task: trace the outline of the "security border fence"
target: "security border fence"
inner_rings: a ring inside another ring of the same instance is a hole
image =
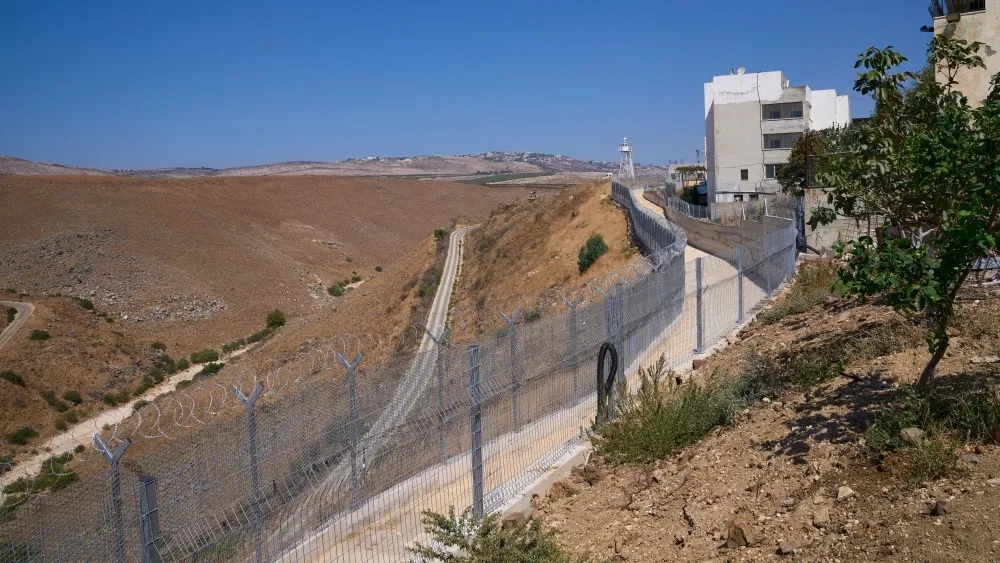
[[[407,561],[406,547],[421,537],[421,510],[472,509],[477,515],[497,510],[582,440],[595,415],[596,357],[602,342],[613,342],[620,351],[620,377],[634,380],[638,367],[665,357],[668,366],[679,366],[738,326],[795,269],[794,231],[791,226],[724,256],[685,261],[686,234],[643,203],[629,186],[614,181],[611,199],[627,211],[633,236],[648,254],[629,269],[592,284],[593,299],[569,304],[569,312],[532,322],[512,322],[507,328],[470,343],[450,344],[437,334],[439,344],[414,354],[401,354],[382,365],[366,367],[362,356],[338,359],[344,368],[269,401],[263,384],[235,390],[243,413],[217,420],[182,439],[129,453],[127,440],[105,450],[107,470],[81,478],[57,491],[33,496],[0,523],[0,561]],[[393,409],[406,413],[386,428],[378,423]],[[402,390],[408,402],[406,409],[389,401]]]

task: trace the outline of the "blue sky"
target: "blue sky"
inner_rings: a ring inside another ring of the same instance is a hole
[[[355,156],[471,153],[498,150],[550,152],[586,159],[615,160],[617,143],[627,134],[639,162],[693,161],[704,136],[703,83],[742,65],[750,72],[781,69],[794,85],[851,91],[856,54],[870,45],[894,45],[918,64],[930,35],[918,31],[930,21],[924,0],[826,0],[603,2],[315,2],[60,2],[0,0],[0,154],[51,162],[114,168],[182,166],[224,167],[290,160],[339,160]],[[852,92],[852,114],[867,115],[873,106]]]

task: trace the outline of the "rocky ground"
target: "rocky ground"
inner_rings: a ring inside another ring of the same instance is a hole
[[[744,411],[731,426],[719,429],[675,457],[650,464],[613,467],[596,458],[564,482],[557,483],[547,497],[534,499],[535,511],[556,532],[559,543],[574,552],[619,561],[998,561],[1000,550],[1000,448],[990,444],[970,444],[961,448],[957,470],[950,478],[908,484],[905,460],[891,457],[876,465],[865,453],[865,431],[872,419],[871,412],[904,393],[928,358],[926,347],[918,340],[901,351],[863,365],[849,366],[840,378],[808,390],[765,399],[758,408]],[[849,338],[865,327],[900,321],[896,314],[884,308],[832,300],[827,304],[769,326],[755,325],[741,334],[739,340],[697,367],[694,381],[736,370],[750,348],[766,354],[793,353],[802,348],[828,345],[832,338]],[[939,386],[996,380],[1000,373],[1000,332],[989,328],[1000,316],[1000,293],[988,291],[965,304],[975,326],[955,333],[951,351],[939,368]]]

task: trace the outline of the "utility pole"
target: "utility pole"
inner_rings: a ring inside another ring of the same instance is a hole
[[[700,164],[700,149],[697,149],[695,150],[696,154],[696,158],[697,164]]]

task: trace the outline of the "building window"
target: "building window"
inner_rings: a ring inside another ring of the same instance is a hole
[[[778,164],[765,164],[765,179],[776,179],[776,176],[782,165]]]
[[[766,149],[790,149],[802,134],[800,133],[784,133],[782,134],[765,134],[763,140],[764,141],[763,146]]]
[[[762,106],[762,120],[768,120],[791,119],[800,119],[804,116],[803,102],[790,102],[792,103],[772,104],[767,104]]]
[[[748,169],[741,169],[740,173],[742,182],[743,181],[748,181],[749,179],[749,173]]]
[[[759,200],[759,194],[750,194],[749,196],[749,200],[751,201],[755,201]]]
[[[741,194],[735,194],[734,197],[734,202],[742,202],[744,198],[745,197]]]

